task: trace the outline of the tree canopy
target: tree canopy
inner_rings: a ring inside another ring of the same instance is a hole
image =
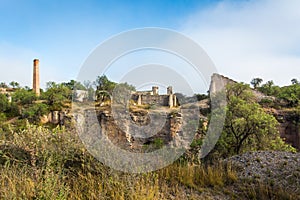
[[[253,79],[252,79],[251,83],[255,89],[263,82],[263,79],[259,78],[255,78]]]
[[[281,100],[285,101],[288,107],[295,107],[299,106],[300,98],[300,84],[297,79],[292,79],[291,82],[293,84],[286,86],[280,87],[276,85],[275,85],[273,81],[267,81],[266,83],[259,87],[257,87],[258,91],[270,96],[273,96]]]
[[[225,157],[251,150],[281,149],[294,150],[293,148],[283,142],[277,129],[278,123],[274,116],[267,114],[261,106],[254,101],[254,97],[248,85],[240,83],[228,85],[226,89],[227,97],[226,118],[222,134],[214,150]]]
[[[114,91],[115,89],[124,92],[125,90],[128,91],[134,91],[137,89],[132,85],[128,84],[127,82],[123,83],[119,83],[119,84],[109,80],[106,75],[101,75],[103,76],[98,76],[95,82],[96,88],[97,86],[96,95],[98,100],[101,101],[105,101],[109,100],[113,93],[116,94],[116,91]],[[121,96],[121,93],[117,95],[118,97],[118,101],[120,100],[121,102],[120,94]]]

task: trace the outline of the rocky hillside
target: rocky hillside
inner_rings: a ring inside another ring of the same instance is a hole
[[[261,151],[257,152],[248,152],[244,154],[231,157],[231,158],[226,159],[226,162],[230,162],[233,167],[237,169],[237,174],[240,179],[251,181],[258,183],[260,182],[269,184],[275,188],[285,188],[286,190],[295,194],[300,194],[300,153],[296,153],[269,151]]]

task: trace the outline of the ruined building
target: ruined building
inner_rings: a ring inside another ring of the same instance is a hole
[[[177,107],[178,105],[178,100],[175,94],[173,94],[172,88],[170,85],[167,89],[167,94],[163,94],[163,95],[158,94],[158,89],[160,89],[156,86],[153,86],[151,91],[139,91],[133,92],[132,96],[131,94],[131,99],[136,102],[137,105],[141,105],[146,104],[162,106],[167,106],[171,108],[173,107]]]

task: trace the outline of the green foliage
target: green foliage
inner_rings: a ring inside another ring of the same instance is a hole
[[[286,101],[287,102],[289,107],[297,107],[299,105],[300,99],[300,84],[291,84],[293,85],[282,87],[280,91],[280,92],[277,97]]]
[[[264,84],[260,87],[257,88],[259,91],[269,96],[275,96],[275,97],[279,94],[280,90],[280,87],[273,84],[275,83],[271,80],[272,81],[269,81]]]
[[[274,101],[271,99],[265,98],[263,99],[258,103],[264,107],[275,107],[276,106]]]
[[[31,122],[39,122],[41,117],[44,115],[49,113],[48,106],[46,104],[42,103],[36,103],[38,104],[33,104],[29,106],[30,107],[24,109],[22,113],[22,117],[27,119]]]
[[[287,150],[294,150],[288,145],[283,143],[283,141],[279,138],[279,134],[277,128],[278,123],[274,116],[268,114],[263,110],[261,106],[254,101],[253,96],[248,85],[237,83],[238,84],[228,85],[227,90],[227,99],[228,97],[226,116],[223,132],[214,150],[220,155],[225,157],[251,150],[262,150],[266,149]]]
[[[288,145],[278,134],[274,139],[269,141],[270,145],[267,149],[269,150],[273,150],[286,151],[295,153],[298,151],[295,148],[290,145]]]
[[[0,84],[0,88],[8,88],[8,86],[5,82],[1,82]]]
[[[300,85],[297,79],[291,79],[292,85],[280,87],[275,85],[273,81],[269,81],[256,89],[260,90],[259,91],[269,96],[273,96],[279,99],[279,100],[283,100],[287,105],[289,107],[296,107],[299,105],[300,97]]]
[[[203,99],[208,99],[209,98],[208,95],[204,94],[195,94],[194,96],[197,100],[198,101],[205,100]]]
[[[190,147],[192,148],[201,147],[203,143],[203,139],[194,139],[191,144]]]
[[[13,102],[17,103],[21,105],[32,104],[33,102],[33,101],[37,100],[36,94],[32,91],[21,88],[19,89],[18,89],[13,93],[12,98]]]
[[[6,121],[6,119],[7,119],[5,114],[4,113],[0,113],[0,123],[2,123]]]
[[[11,104],[8,100],[7,96],[3,94],[0,94],[0,113],[4,113],[6,117],[13,117],[19,115],[19,110],[18,106],[14,103],[12,102]]]
[[[8,84],[14,88],[19,88],[20,86],[20,84],[18,82],[14,81],[13,81]]]
[[[111,81],[105,76],[107,75],[101,75],[103,76],[98,76],[96,80],[97,91],[98,90],[100,90],[105,91],[109,93],[113,93],[112,92],[117,84],[117,83]]]
[[[14,117],[19,116],[20,113],[18,105],[16,103],[12,102],[9,107],[5,112],[8,118],[9,117]]]
[[[155,148],[157,148],[158,149],[163,147],[164,143],[164,141],[160,138],[155,138],[153,143]]]
[[[229,102],[233,99],[237,97],[241,99],[246,101],[253,102],[255,101],[255,98],[253,94],[250,90],[250,86],[248,84],[240,83],[236,83],[234,84],[230,84],[226,86],[226,94],[228,102]]]
[[[300,84],[300,82],[295,78],[294,78],[291,80],[292,84]]]
[[[86,87],[79,82],[74,80],[70,80],[69,82],[63,83],[61,84],[67,87],[71,90],[86,90]]]
[[[41,98],[46,100],[50,110],[53,111],[59,111],[64,107],[64,103],[66,102],[70,102],[72,98],[72,90],[67,86],[63,83],[62,84],[58,84],[54,82],[48,82],[47,85],[47,91],[43,93],[42,94]]]
[[[259,78],[254,78],[253,80],[252,78],[251,85],[253,85],[253,86],[256,90],[257,86],[258,88],[261,83],[262,83],[263,79]]]
[[[1,94],[0,95],[0,112],[4,112],[8,110],[7,109],[9,108],[9,102],[6,96],[7,95]]]
[[[106,76],[107,75],[101,75],[103,76],[98,76],[95,82],[97,88],[96,95],[97,99],[101,101],[101,102],[106,101],[110,99],[110,94],[111,96],[114,89],[117,84],[116,83],[109,80]]]
[[[118,84],[114,82],[109,80],[106,76],[107,75],[101,75],[103,76],[98,76],[95,82],[97,88],[96,93],[97,100],[101,101],[101,102],[105,101],[110,100],[111,95],[113,95],[115,99],[116,103],[124,105],[128,99],[131,91],[135,91],[137,89],[132,85],[128,84],[127,82]]]

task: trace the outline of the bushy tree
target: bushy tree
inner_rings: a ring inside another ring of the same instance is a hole
[[[253,80],[252,78],[251,85],[253,85],[253,86],[256,90],[257,86],[258,88],[261,83],[262,83],[263,79],[259,78],[254,78]]]
[[[253,94],[250,89],[249,85],[238,83],[236,84],[231,84],[227,86],[226,91],[227,95],[226,118],[223,130],[215,148],[214,152],[220,154],[225,157],[251,150],[264,150],[268,149],[281,150],[294,150],[293,148],[283,142],[279,135],[278,128],[277,130],[278,123],[274,116],[267,114],[259,104],[255,102]]]
[[[23,105],[30,104],[34,103],[32,102],[36,100],[37,100],[37,96],[36,95],[33,91],[24,89],[22,88],[21,88],[17,90],[13,93],[12,98],[13,102]]]
[[[295,78],[294,78],[291,80],[292,84],[300,84],[300,82]]]
[[[100,101],[105,101],[109,99],[112,94],[113,91],[117,84],[117,83],[111,81],[105,76],[107,75],[101,75],[103,76],[98,76],[95,82],[95,84],[97,88],[96,93],[97,99]]]
[[[86,87],[80,82],[73,80],[68,81],[70,82],[63,83],[61,84],[67,87],[71,90],[86,90]]]
[[[112,93],[114,89],[117,84],[117,83],[114,82],[109,80],[106,75],[101,75],[103,76],[98,76],[95,83],[97,88],[97,90],[101,90],[106,91],[111,94]]]
[[[43,103],[35,103],[37,104],[33,104],[23,110],[22,115],[22,117],[27,119],[31,122],[38,122],[40,121],[40,117],[46,114],[48,114],[49,110],[47,105]]]
[[[273,81],[271,80],[269,81],[268,81],[260,87],[257,88],[259,91],[269,96],[276,96],[274,97],[278,96],[278,95],[280,91],[280,87],[275,85]]]
[[[8,86],[5,82],[1,82],[0,84],[0,88],[8,88]]]
[[[20,84],[19,83],[15,81],[12,81],[8,84],[14,88],[19,88],[20,86]]]
[[[238,154],[244,150],[248,150],[263,149],[263,145],[267,145],[263,142],[267,137],[271,138],[278,134],[277,127],[278,123],[275,118],[275,117],[264,112],[260,105],[256,103],[250,103],[238,97],[232,97],[228,105],[226,119],[222,139],[226,144],[229,152],[236,154]]]
[[[207,94],[194,94],[194,98],[196,98],[198,102],[199,101],[204,100],[204,99],[208,99],[209,98]]]
[[[46,100],[50,110],[53,111],[59,111],[64,107],[64,103],[69,102],[72,100],[72,91],[69,87],[64,84],[58,84],[54,82],[49,82],[45,85],[47,86],[46,92],[42,93],[42,99]]]
[[[299,105],[300,99],[300,84],[294,84],[287,86],[283,87],[280,89],[280,93],[278,94],[278,98],[282,99],[286,101],[289,107],[297,107]]]
[[[14,117],[19,115],[19,110],[18,106],[13,102],[11,104],[8,100],[7,96],[3,94],[0,94],[0,113],[4,113],[6,117]]]
[[[7,95],[1,94],[0,95],[0,112],[5,112],[9,107],[9,102],[6,96]]]
[[[299,105],[300,99],[300,85],[297,79],[296,80],[295,78],[291,80],[292,84],[287,86],[280,87],[275,85],[273,81],[269,81],[264,84],[260,87],[258,87],[258,90],[267,95],[276,97],[277,99],[282,100],[286,103],[288,107],[296,107]]]

